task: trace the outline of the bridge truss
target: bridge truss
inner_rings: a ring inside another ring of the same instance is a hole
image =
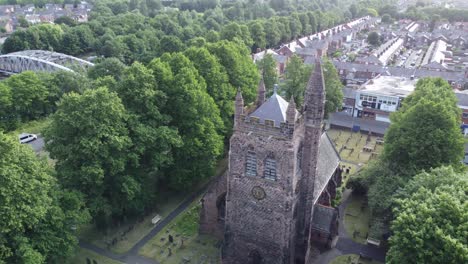
[[[27,50],[1,55],[0,56],[0,72],[11,74],[20,73],[24,71],[43,71],[50,72],[60,70],[74,72],[78,70],[85,69],[95,64],[75,57],[60,53],[40,50]]]

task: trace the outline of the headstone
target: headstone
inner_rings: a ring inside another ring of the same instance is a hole
[[[172,243],[173,243],[173,239],[172,235],[169,235],[168,238],[169,242]]]

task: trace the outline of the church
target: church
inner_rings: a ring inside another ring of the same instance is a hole
[[[325,101],[325,86],[321,63],[317,61],[306,88],[303,107],[299,112],[293,98],[288,102],[275,92],[268,100],[263,80],[258,86],[256,106],[250,112],[245,109],[242,95],[239,91],[236,97],[233,134],[230,140],[229,163],[227,172],[210,186],[203,198],[200,216],[200,232],[213,235],[223,240],[222,257],[222,264],[281,264],[312,263],[318,249],[329,248],[338,231],[338,210],[332,207],[331,203],[336,195],[336,189],[341,183],[340,158],[334,146],[323,129],[323,124]]]

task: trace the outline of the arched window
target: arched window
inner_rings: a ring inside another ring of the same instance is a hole
[[[265,161],[264,178],[270,180],[276,181],[277,177],[276,176],[276,161],[272,158],[267,158]]]
[[[251,151],[248,151],[247,154],[246,158],[245,171],[247,176],[257,176],[257,160],[255,152]]]

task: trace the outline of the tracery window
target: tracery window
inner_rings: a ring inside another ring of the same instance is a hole
[[[275,160],[271,158],[267,158],[265,161],[264,176],[265,179],[276,181],[276,162]]]
[[[255,152],[251,151],[249,151],[247,152],[245,168],[246,174],[248,176],[257,176],[257,160]]]

